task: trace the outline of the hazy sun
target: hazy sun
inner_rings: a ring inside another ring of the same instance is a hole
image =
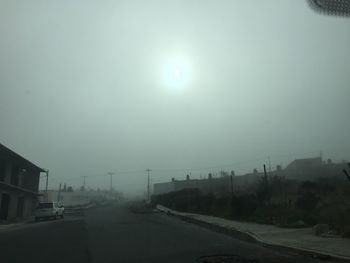
[[[189,63],[186,59],[179,57],[168,60],[165,64],[163,71],[163,76],[166,86],[176,89],[182,89],[188,84],[190,76],[190,67]]]

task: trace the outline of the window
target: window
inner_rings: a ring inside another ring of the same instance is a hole
[[[19,180],[19,170],[18,166],[13,166],[11,172],[11,184],[17,186],[18,186]]]
[[[0,160],[0,181],[4,181],[5,177],[6,169],[6,164],[5,160]]]

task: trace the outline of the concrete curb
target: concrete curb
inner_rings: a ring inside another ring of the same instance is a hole
[[[262,239],[255,235],[254,233],[241,231],[234,228],[229,228],[215,224],[207,222],[188,216],[175,213],[170,209],[162,210],[157,207],[156,209],[169,215],[174,216],[184,221],[198,225],[219,233],[222,233],[233,237],[246,242],[255,243],[260,245],[264,247],[276,249],[283,251],[301,254],[305,256],[309,256],[313,258],[317,258],[323,260],[328,260],[333,259],[333,261],[346,262],[350,262],[350,257],[347,257],[340,255],[299,247],[287,246],[269,242]]]

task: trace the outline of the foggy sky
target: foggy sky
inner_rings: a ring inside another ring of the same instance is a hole
[[[224,169],[244,173],[261,167],[269,155],[273,166],[281,163],[285,165],[295,158],[319,155],[338,161],[350,158],[350,100],[350,19],[319,15],[311,10],[305,1],[282,0],[258,1],[254,0],[200,1],[36,1],[0,1],[0,142],[42,167],[50,170],[50,187],[55,188],[61,183],[80,187],[83,175],[87,175],[87,186],[108,188],[109,182],[106,172],[115,171],[114,183],[115,189],[143,194],[146,181],[145,168],[152,168],[152,182],[168,181],[171,177],[184,178],[187,172],[196,177]],[[162,77],[163,64],[175,54],[184,57],[191,63],[189,82],[180,91],[167,86]],[[187,168],[208,168],[213,169],[181,170]]]

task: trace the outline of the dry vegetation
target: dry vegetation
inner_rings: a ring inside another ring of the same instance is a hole
[[[259,183],[252,185],[250,190],[245,193],[236,194],[232,196],[228,193],[219,197],[209,194],[201,193],[199,189],[188,189],[155,196],[152,197],[152,204],[161,204],[170,208],[180,211],[192,212],[217,216],[237,220],[248,221],[269,224],[273,224],[282,227],[301,227],[312,226],[316,224],[328,224],[333,232],[340,234],[346,237],[350,237],[350,182],[343,178],[320,178],[315,181],[306,181],[302,182],[293,180],[289,180],[276,176],[263,178]]]

